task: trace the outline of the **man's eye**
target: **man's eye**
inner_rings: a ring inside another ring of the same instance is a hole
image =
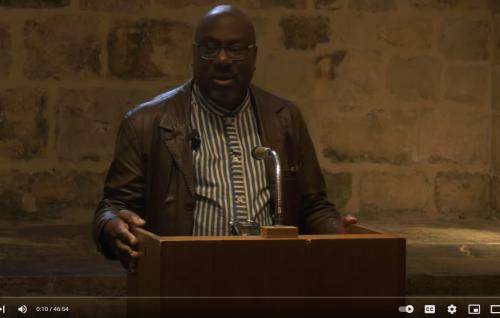
[[[243,50],[244,48],[241,46],[233,46],[229,47],[229,50],[233,52],[239,52]]]

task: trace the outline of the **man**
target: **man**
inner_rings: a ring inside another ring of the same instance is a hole
[[[261,225],[272,224],[273,189],[275,185],[270,164],[252,158],[251,151],[256,146],[262,145],[275,150],[279,154],[283,172],[284,223],[299,226],[300,233],[333,233],[341,231],[342,223],[335,207],[326,199],[324,182],[307,129],[298,108],[290,102],[266,92],[250,84],[255,68],[257,49],[253,25],[247,16],[233,6],[217,6],[207,13],[198,25],[193,46],[193,80],[138,106],[126,114],[120,126],[114,157],[106,179],[103,198],[97,209],[94,220],[94,237],[99,248],[107,258],[119,258],[125,268],[129,268],[137,258],[137,239],[131,232],[131,227],[143,227],[159,235],[230,235],[230,222],[255,222]],[[356,218],[347,217],[344,223],[356,223]]]

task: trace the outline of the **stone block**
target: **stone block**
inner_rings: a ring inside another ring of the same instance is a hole
[[[2,158],[23,159],[29,159],[42,156],[45,152],[47,144],[48,134],[47,105],[47,98],[46,94],[43,90],[33,89],[9,89],[0,91],[0,155]]]
[[[220,1],[216,0],[181,0],[183,1],[177,0],[156,0],[156,3],[165,7],[174,9],[187,7],[190,6],[204,6],[211,7],[220,4]],[[224,1],[224,4],[238,4],[242,1],[240,0],[227,0],[229,1]]]
[[[307,5],[306,0],[248,0],[247,6],[252,9],[269,9],[276,8],[297,9],[305,9]]]
[[[500,114],[500,67],[496,66],[493,70],[492,83],[491,88],[492,86],[492,109],[494,113],[499,114]]]
[[[413,154],[415,150],[415,132],[418,116],[410,112],[398,110],[389,112],[379,109],[361,115],[349,116],[345,115],[325,116],[332,118],[323,119],[323,126],[321,130],[321,143],[323,156],[334,162],[364,162],[404,164],[414,161]]]
[[[445,73],[445,81],[446,85],[445,92],[445,98],[451,101],[466,104],[470,104],[475,106],[479,109],[483,109],[488,98],[487,94],[489,93],[488,86],[491,75],[491,71],[487,68],[482,66],[450,66]]]
[[[412,7],[423,10],[454,10],[458,11],[479,10],[487,10],[498,11],[500,8],[500,3],[495,0],[431,0],[410,0],[409,2]]]
[[[372,216],[384,215],[398,213],[420,213],[426,209],[429,202],[429,180],[423,172],[413,172],[409,171],[404,173],[380,172],[371,172],[363,174],[360,180],[360,213]]]
[[[486,61],[491,56],[490,52],[490,48],[492,37],[491,32],[492,32],[490,23],[486,20],[463,17],[458,18],[449,18],[444,21],[441,32],[439,43],[439,47],[441,52],[446,58],[451,60],[474,61]]]
[[[492,178],[491,187],[491,205],[494,210],[495,213],[496,211],[497,217],[500,210],[500,182],[499,178],[500,174],[499,172],[498,165],[495,169],[495,172]]]
[[[372,50],[360,51],[353,50],[347,51],[339,50],[328,54],[322,55],[317,57],[315,63],[315,76],[313,98],[316,102],[325,102],[334,105],[344,111],[359,108],[365,105],[369,105],[377,91],[380,90],[380,83],[382,82],[381,71],[382,58],[380,52]]]
[[[422,50],[431,49],[433,33],[432,19],[428,18],[412,17],[404,15],[394,15],[383,24],[378,34],[378,38],[385,43],[389,44],[391,46],[414,50]]]
[[[387,86],[390,92],[400,100],[409,102],[428,101],[437,101],[440,90],[440,78],[442,63],[434,57],[423,55],[418,56],[406,59],[407,58],[395,57],[391,58],[387,67]]]
[[[472,109],[458,109],[454,106],[447,109],[435,109],[422,112],[418,130],[419,134],[418,143],[418,161],[434,164],[444,163],[467,164],[489,164],[491,155],[490,151],[491,147],[491,116],[476,111]]]
[[[396,8],[395,0],[351,0],[349,4],[349,8],[355,10],[373,12],[382,12],[392,10]]]
[[[90,16],[52,15],[54,16],[43,17],[27,20],[24,27],[26,54],[25,73],[28,78],[40,80],[49,79],[74,78],[85,79],[98,77],[101,69],[100,59],[101,45],[99,38],[99,18]]]
[[[15,170],[3,173],[0,177],[3,181],[0,185],[0,219],[54,219],[61,218],[64,210],[72,207],[79,206],[89,209],[94,209],[99,199],[104,179],[104,175],[99,173],[81,172],[72,171],[63,173],[55,170],[31,173],[23,172]]]
[[[1,72],[0,73],[0,77],[7,77],[9,74],[11,63],[11,46],[10,31],[8,25],[0,24],[0,68]]]
[[[456,213],[463,218],[475,216],[489,212],[490,188],[490,179],[488,175],[471,173],[458,171],[451,171],[449,172],[439,172],[435,179],[435,194],[436,206],[439,212],[446,213]]]
[[[154,96],[152,93],[120,89],[108,89],[96,88],[87,91],[75,90],[63,90],[57,103],[56,150],[59,158],[74,161],[82,160],[99,161],[109,161],[112,157],[117,133],[120,122],[126,112],[138,104]]]
[[[103,11],[108,12],[135,12],[144,10],[145,7],[149,6],[152,0],[80,0],[79,7],[83,10]]]
[[[493,22],[494,28],[494,36],[495,34],[494,41],[494,57],[495,65],[499,65],[500,63],[500,13],[495,13]],[[500,3],[499,1],[499,5],[500,7]]]
[[[500,185],[500,114],[496,114],[492,116],[491,139],[492,137],[491,144],[491,150],[492,154],[491,158],[492,160],[491,165],[492,163],[492,169],[493,173],[499,177],[498,182],[499,187]],[[500,199],[500,195],[498,198]],[[499,210],[500,212],[500,205]]]
[[[264,87],[277,95],[284,96],[289,99],[297,96],[309,98],[314,85],[314,74],[311,66],[313,58],[309,57],[304,57],[301,51],[273,51],[275,50],[265,53],[258,57],[256,78],[254,80],[254,84]]]
[[[112,28],[108,36],[109,70],[111,75],[119,78],[134,79],[162,78],[176,80],[186,79],[190,74],[193,28],[185,23],[165,19],[161,20],[144,19],[137,21],[119,21]]]
[[[70,4],[70,0],[0,0],[0,7],[17,8],[32,8],[36,9],[45,8],[55,8],[68,6]]]
[[[345,4],[346,0],[315,0],[314,3],[314,8],[322,10],[322,9],[327,10],[338,10],[342,8]]]
[[[319,44],[328,42],[330,38],[329,21],[327,17],[319,15],[313,16],[306,16],[292,15],[283,17],[280,21],[280,26],[282,30],[282,40],[285,48],[290,49],[304,50],[313,49]]]
[[[324,176],[327,187],[328,199],[335,204],[338,209],[342,209],[347,203],[350,199],[352,194],[352,177],[351,173],[347,172],[343,172],[335,173],[323,172]]]

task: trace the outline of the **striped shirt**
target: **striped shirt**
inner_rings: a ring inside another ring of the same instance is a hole
[[[233,111],[229,111],[217,105],[203,97],[197,85],[194,84],[191,98],[192,108],[190,118],[192,129],[197,131],[201,140],[199,148],[193,150],[193,160],[196,182],[196,203],[194,213],[193,235],[230,235],[229,222],[253,220],[262,225],[270,225],[270,192],[267,182],[264,161],[253,159],[251,152],[254,147],[261,145],[256,118],[253,109],[250,96],[248,92],[242,104]]]

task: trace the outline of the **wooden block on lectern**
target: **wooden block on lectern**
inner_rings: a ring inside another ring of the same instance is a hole
[[[260,231],[261,236],[265,238],[297,238],[298,236],[298,228],[294,226],[261,226]]]
[[[357,317],[349,311],[355,308],[358,315],[391,317],[397,314],[397,306],[404,303],[404,299],[386,299],[379,296],[404,296],[405,282],[405,239],[357,226],[348,226],[349,234],[327,235],[301,235],[295,238],[265,238],[261,236],[193,237],[160,237],[143,230],[136,231],[140,241],[140,249],[144,254],[139,262],[137,275],[129,277],[129,295],[155,297],[151,298],[128,299],[128,317],[254,317],[259,315],[277,317],[329,317],[333,315]],[[345,298],[375,296],[375,300],[368,298]],[[343,297],[338,299],[329,297]]]

